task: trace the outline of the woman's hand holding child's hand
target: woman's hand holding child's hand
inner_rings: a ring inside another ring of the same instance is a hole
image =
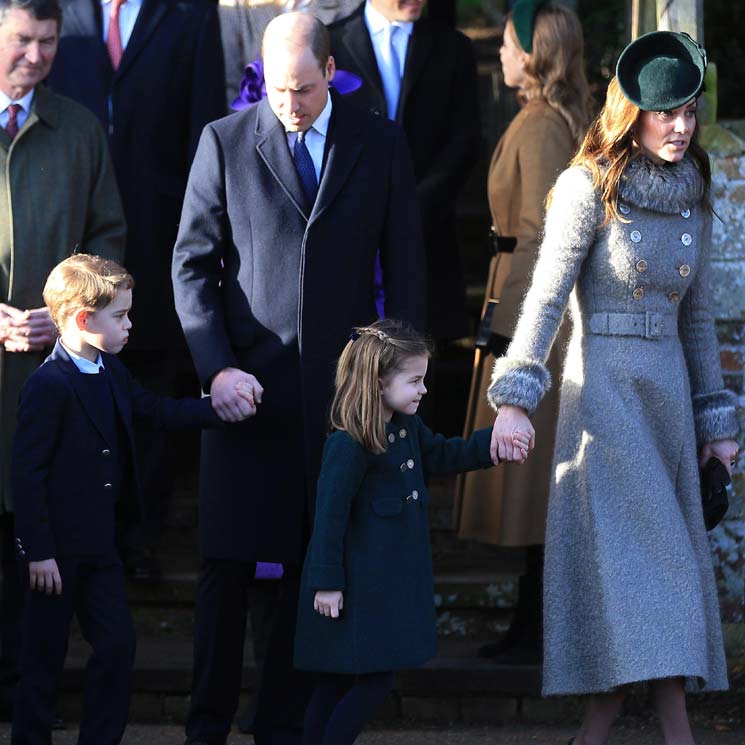
[[[314,610],[319,613],[328,617],[334,618],[338,618],[343,607],[343,595],[342,591],[317,591],[314,598]]]
[[[492,434],[490,452],[493,462],[506,461],[524,463],[529,453],[535,446],[535,431],[525,410],[517,406],[504,405],[500,407],[495,422]]]
[[[62,595],[62,582],[56,561],[54,558],[35,562],[29,562],[29,581],[30,589],[39,591],[51,595],[53,592],[58,595]]]

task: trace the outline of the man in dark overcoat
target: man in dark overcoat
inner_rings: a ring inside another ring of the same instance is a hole
[[[401,318],[421,327],[424,315],[424,260],[413,173],[402,130],[347,103],[327,87],[335,71],[325,27],[311,14],[289,13],[272,20],[263,39],[267,100],[205,127],[192,168],[174,258],[173,276],[176,304],[201,382],[223,417],[237,416],[249,404],[235,394],[238,383],[254,392],[256,415],[233,429],[203,435],[200,512],[200,549],[203,559],[196,602],[194,683],[186,733],[191,743],[224,744],[238,701],[246,610],[258,562],[282,563],[284,576],[257,703],[256,744],[300,741],[281,729],[293,692],[292,653],[297,597],[297,578],[303,557],[333,384],[334,365],[353,327],[375,319],[373,274],[376,252],[381,252],[388,316]]]
[[[224,68],[216,3],[206,0],[61,0],[64,16],[58,54],[47,82],[53,90],[76,100],[94,112],[105,128],[129,229],[124,264],[136,281],[132,339],[121,359],[145,386],[166,396],[193,393],[196,386],[171,296],[170,265],[190,166],[203,125],[225,114]],[[146,513],[145,536],[127,536],[125,547],[130,571],[146,580],[158,570],[151,558],[170,487],[170,462],[175,456],[168,447],[172,434],[137,432],[138,452]]]
[[[0,562],[3,578],[0,605],[0,718],[10,718],[18,669],[18,656],[23,593],[14,532],[14,497],[11,490],[10,463],[19,395],[28,377],[42,363],[58,334],[41,297],[47,274],[59,261],[80,250],[119,260],[123,257],[126,230],[122,208],[103,131],[93,115],[79,104],[50,92],[42,83],[55,59],[61,16],[56,0],[0,0]]]
[[[456,199],[478,158],[481,144],[476,66],[470,40],[458,31],[422,16],[427,1],[401,3],[397,0],[366,0],[352,15],[329,26],[332,54],[339,68],[354,72],[364,80],[361,88],[347,97],[349,101],[395,121],[404,128],[413,160],[427,256],[428,331],[439,341],[468,335],[464,279],[456,238]]]

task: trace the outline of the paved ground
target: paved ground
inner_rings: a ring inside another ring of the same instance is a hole
[[[457,727],[450,728],[446,727],[411,729],[377,729],[363,734],[358,741],[358,745],[537,745],[564,745],[573,733],[573,728],[565,726],[527,725],[511,725],[502,727],[494,726],[481,728]],[[132,725],[127,731],[122,745],[183,745],[183,730],[178,727]],[[661,745],[662,741],[652,725],[646,722],[624,722],[615,730],[609,745]],[[696,745],[743,745],[745,741],[745,727],[734,731],[718,731],[711,727],[696,729]],[[77,732],[73,729],[54,734],[54,745],[75,745]],[[229,741],[229,745],[252,745],[253,739],[248,736],[234,736]],[[0,745],[6,745],[10,742],[8,725],[0,725]]]

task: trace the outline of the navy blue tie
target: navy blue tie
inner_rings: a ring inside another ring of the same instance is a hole
[[[298,132],[293,154],[295,167],[306,195],[308,208],[311,210],[315,202],[318,191],[318,183],[314,163],[305,142],[305,138],[306,132]]]

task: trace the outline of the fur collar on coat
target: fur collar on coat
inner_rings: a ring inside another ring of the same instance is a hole
[[[687,155],[680,162],[659,164],[654,162],[644,155],[639,155],[630,162],[623,175],[619,187],[619,199],[640,208],[660,213],[673,214],[690,208],[701,201],[704,193],[704,181],[693,158]]]

